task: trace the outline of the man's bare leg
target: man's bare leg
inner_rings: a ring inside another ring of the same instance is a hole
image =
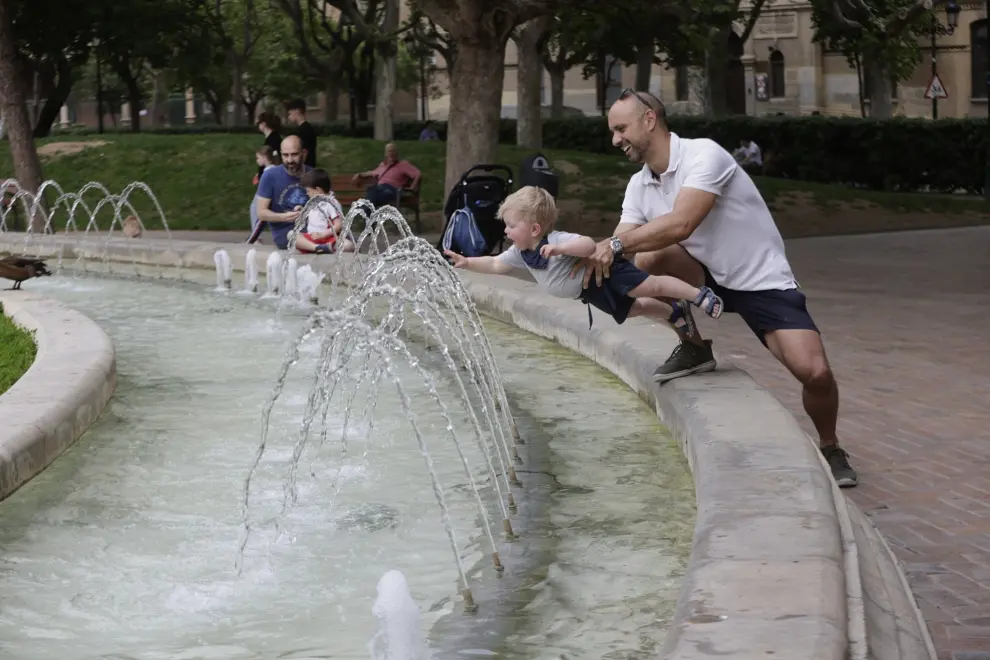
[[[653,377],[656,382],[661,383],[691,374],[715,370],[716,362],[711,347],[711,342],[702,338],[692,318],[690,325],[692,332],[678,332],[681,342],[674,350],[666,361],[654,373]],[[635,255],[635,263],[637,267],[652,275],[666,275],[675,277],[693,286],[699,287],[705,284],[704,269],[679,245],[674,245],[655,252],[639,254]],[[689,306],[685,314],[691,314]]]
[[[802,402],[819,435],[819,443],[822,451],[828,461],[837,484],[841,487],[852,487],[858,484],[857,474],[849,464],[846,452],[839,448],[836,431],[839,402],[839,394],[836,380],[827,359],[823,343],[818,332],[804,329],[788,329],[766,333],[765,338],[769,350],[792,374],[802,385]]]

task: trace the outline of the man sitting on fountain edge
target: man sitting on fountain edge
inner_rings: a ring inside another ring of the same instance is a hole
[[[304,207],[310,198],[300,182],[300,177],[311,168],[303,164],[307,152],[302,148],[299,136],[288,136],[281,143],[281,156],[282,164],[265,170],[259,183],[256,209],[259,221],[247,243],[255,243],[266,225],[270,225],[274,243],[278,249],[288,249],[289,233],[294,227],[300,212],[295,207]]]

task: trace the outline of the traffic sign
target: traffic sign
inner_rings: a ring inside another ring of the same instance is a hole
[[[931,78],[923,97],[930,100],[935,99],[948,99],[948,93],[937,74]]]

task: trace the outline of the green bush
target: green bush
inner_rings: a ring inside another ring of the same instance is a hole
[[[795,116],[750,117],[738,116],[717,119],[698,116],[675,115],[669,118],[670,128],[683,137],[709,137],[732,151],[743,137],[754,140],[763,150],[768,175],[796,180],[841,184],[875,190],[949,192],[961,190],[971,193],[980,193],[984,185],[988,142],[990,138],[986,119],[904,119],[874,120],[851,117]],[[565,149],[601,153],[614,150],[605,120],[599,116],[544,120],[544,146],[549,149]],[[353,130],[347,121],[314,126],[319,134],[371,139],[374,128],[370,122],[360,122]],[[252,126],[232,127],[209,125],[192,125],[150,130],[159,134],[250,133],[257,130]],[[423,123],[417,122],[396,122],[394,129],[396,140],[417,140]],[[515,143],[516,121],[503,118],[500,128],[500,143]],[[447,136],[445,122],[433,122],[442,140]]]

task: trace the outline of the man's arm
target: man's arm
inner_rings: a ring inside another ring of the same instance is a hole
[[[258,214],[258,218],[262,221],[276,224],[283,223],[294,223],[299,215],[299,211],[293,211],[282,213],[276,213],[270,209],[271,199],[259,196],[258,195],[256,209]]]
[[[684,187],[677,195],[672,212],[658,217],[647,224],[636,226],[620,235],[624,254],[632,254],[659,250],[684,240],[694,232],[714,206],[718,196],[714,193],[694,188]]]
[[[407,188],[414,190],[418,189],[422,174],[420,170],[407,161],[406,163],[408,170],[407,174],[410,179]]]

